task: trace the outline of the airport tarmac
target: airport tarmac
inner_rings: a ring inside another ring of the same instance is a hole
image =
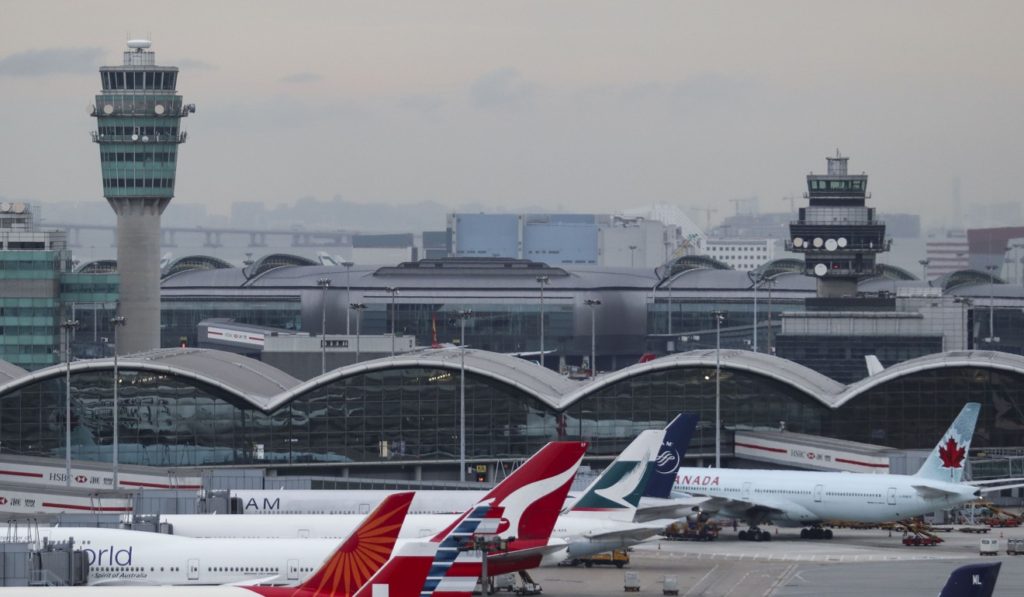
[[[740,542],[732,530],[724,531],[718,540],[710,542],[655,541],[633,548],[630,565],[625,570],[612,567],[576,568],[544,568],[532,574],[549,597],[588,597],[598,595],[624,595],[624,573],[629,570],[639,574],[642,595],[661,595],[664,575],[677,575],[680,597],[769,597],[872,595],[936,596],[952,570],[965,563],[996,560],[991,556],[979,556],[980,537],[1001,537],[999,560],[1004,562],[995,594],[1001,596],[1024,596],[1024,556],[1005,556],[1007,538],[1024,538],[1024,529],[996,529],[985,535],[954,532],[939,534],[946,542],[933,547],[908,547],[901,544],[901,533],[878,530],[836,530],[836,538],[830,541],[800,540],[798,529],[780,529],[770,543]]]

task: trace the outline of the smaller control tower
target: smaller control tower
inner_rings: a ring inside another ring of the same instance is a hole
[[[848,158],[841,156],[837,149],[835,157],[827,157],[827,175],[809,174],[807,178],[809,206],[799,209],[799,219],[790,225],[790,240],[787,244],[787,250],[805,254],[805,274],[817,277],[817,294],[819,298],[855,297],[857,293],[857,279],[876,274],[876,254],[889,250],[889,244],[885,238],[885,224],[876,219],[874,208],[866,207],[868,175],[848,175]]]
[[[100,67],[102,91],[96,97],[90,114],[97,118],[97,130],[92,133],[93,141],[99,144],[104,195],[117,215],[117,260],[120,283],[120,312],[127,320],[119,339],[119,352],[126,354],[160,348],[160,217],[174,195],[178,145],[185,142],[186,134],[180,128],[180,119],[195,111],[195,105],[184,103],[176,91],[178,67],[155,65],[155,55],[148,40],[131,40],[123,57],[123,65]]]

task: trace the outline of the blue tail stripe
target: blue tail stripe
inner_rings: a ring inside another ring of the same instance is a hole
[[[688,447],[698,422],[698,414],[684,413],[678,415],[668,424],[663,442],[654,471],[651,475],[643,496],[666,499],[670,498],[676,474]]]

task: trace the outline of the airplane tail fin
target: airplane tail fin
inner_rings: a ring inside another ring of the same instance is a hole
[[[576,473],[588,446],[587,442],[550,442],[492,489],[480,502],[502,509],[503,520],[508,521],[508,526],[497,531],[498,535],[514,537],[519,540],[548,540]],[[457,521],[433,538],[438,542],[456,525]]]
[[[406,515],[414,496],[414,492],[403,492],[390,495],[378,506],[334,552],[316,572],[299,586],[298,590],[314,595],[352,595],[384,565],[390,558]]]
[[[570,508],[570,512],[605,512],[612,520],[632,521],[636,513],[636,509],[652,475],[665,435],[665,430],[647,430],[640,433],[598,478],[590,485]]]
[[[643,495],[645,497],[668,499],[675,481],[675,477],[693,435],[699,418],[697,414],[686,413],[678,415],[666,426],[664,440],[655,463],[655,469],[651,476]]]
[[[866,355],[864,356],[868,374],[869,376],[874,375],[881,372],[885,369],[876,355]]]
[[[466,550],[475,533],[484,533],[496,527],[501,511],[483,502],[469,510],[439,538],[408,542],[367,581],[355,592],[349,594],[355,597],[470,597],[482,572],[481,552]]]
[[[980,563],[965,565],[953,571],[938,597],[992,597],[1001,567],[1001,562],[993,562],[991,563]]]
[[[963,482],[963,475],[971,442],[980,410],[980,403],[971,402],[966,404],[952,424],[918,471],[915,476],[931,480],[955,483]]]

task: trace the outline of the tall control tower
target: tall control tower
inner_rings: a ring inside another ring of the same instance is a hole
[[[92,133],[93,141],[99,144],[104,195],[117,215],[117,260],[120,283],[120,313],[127,321],[119,335],[118,350],[124,354],[160,348],[160,218],[174,194],[178,145],[185,141],[187,134],[180,129],[181,118],[195,111],[195,105],[185,104],[176,92],[178,67],[155,66],[155,55],[148,40],[131,40],[123,56],[123,65],[100,67],[102,92],[96,96],[91,115],[97,118],[97,130]]]
[[[835,157],[828,157],[827,175],[809,174],[807,178],[809,206],[799,210],[799,220],[790,224],[790,240],[786,249],[805,255],[805,274],[817,277],[817,294],[819,298],[855,297],[857,293],[857,279],[876,274],[876,255],[889,249],[885,236],[885,224],[876,219],[875,209],[867,206],[867,174],[849,175],[847,167],[848,158],[841,156],[837,150]]]

